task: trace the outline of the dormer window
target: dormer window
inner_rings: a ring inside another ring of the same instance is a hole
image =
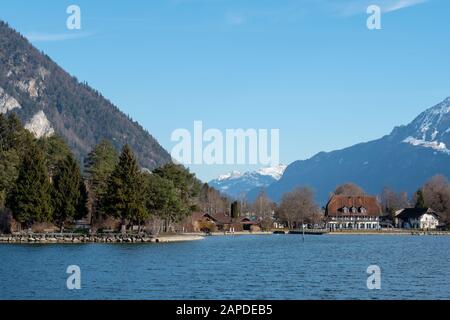
[[[352,213],[357,213],[358,211],[356,207],[352,207],[351,210]]]
[[[348,214],[349,213],[349,209],[347,207],[343,207],[342,210],[343,213]]]
[[[359,212],[360,210],[360,213],[366,214],[367,213],[367,209],[364,207],[360,207]]]

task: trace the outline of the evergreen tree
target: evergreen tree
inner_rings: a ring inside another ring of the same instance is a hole
[[[187,216],[197,209],[197,197],[200,193],[201,187],[201,183],[195,176],[195,174],[190,173],[189,170],[182,166],[172,163],[168,163],[162,167],[154,170],[153,173],[167,180],[171,181],[177,190],[178,196],[181,202],[180,206],[173,216],[178,221]]]
[[[80,219],[84,218],[88,215],[89,211],[87,206],[88,200],[89,195],[84,181],[82,180],[79,189],[80,195],[79,202],[78,200],[76,212],[75,219]]]
[[[12,149],[10,150],[0,150],[0,210],[4,208],[6,198],[7,194],[11,191],[11,187],[14,186],[15,180],[17,179],[20,160],[17,150]]]
[[[98,145],[97,144],[88,155],[85,161],[85,171],[89,192],[92,202],[93,217],[98,214],[99,202],[106,195],[108,180],[115,168],[118,160],[118,155],[116,150],[110,142],[106,140],[102,140]]]
[[[145,203],[148,214],[149,213],[165,220],[165,231],[168,230],[171,221],[176,221],[180,218],[178,213],[183,210],[183,207],[179,193],[179,191],[175,186],[173,182],[154,174],[144,174],[145,188],[145,197],[146,195]]]
[[[45,154],[45,161],[49,175],[52,177],[56,174],[57,168],[61,161],[65,160],[67,157],[72,156],[72,152],[63,139],[63,138],[57,135],[51,135],[53,136],[40,138],[38,141],[38,145]]]
[[[136,158],[128,145],[125,145],[119,158],[119,161],[111,175],[108,181],[106,192],[101,201],[102,211],[110,215],[121,219],[122,225],[126,225],[127,221],[132,222],[141,222],[145,214],[145,199],[142,176]]]
[[[33,143],[34,139],[33,135],[27,130],[23,126],[19,118],[13,113],[6,117],[0,114],[0,150],[5,150],[16,149],[21,153],[25,153],[31,143]]]
[[[234,201],[231,205],[231,216],[234,221],[240,217],[240,206],[238,201]]]
[[[17,180],[15,186],[7,199],[7,207],[11,209],[14,217],[22,226],[29,227],[35,222],[47,221],[51,219],[51,204],[50,195],[51,187],[42,152],[35,146],[35,145],[31,145],[24,157],[20,166]]]
[[[34,143],[34,138],[28,131],[23,128],[21,122],[14,113],[8,116],[0,115],[0,210],[4,207],[7,194],[10,193],[18,176],[21,160],[31,144]]]
[[[84,183],[82,179],[80,169],[77,162],[74,158],[72,154],[68,154],[65,159],[60,160],[56,165],[52,188],[52,196],[53,218],[56,224],[62,229],[66,221],[82,216],[83,206],[85,207],[86,196],[82,194]]]
[[[424,208],[426,207],[424,195],[422,189],[419,189],[416,193],[416,201],[415,208]]]

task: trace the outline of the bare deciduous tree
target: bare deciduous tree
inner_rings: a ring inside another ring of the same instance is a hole
[[[410,204],[408,200],[408,196],[406,192],[397,193],[388,187],[384,187],[381,196],[381,204],[383,212],[387,213],[391,222],[394,223],[395,219],[395,212],[400,209],[410,207]]]
[[[406,192],[402,192],[398,193],[394,191],[388,187],[384,187],[381,196],[381,203],[383,211],[386,212],[392,213],[400,209],[409,207],[410,205],[407,194]]]
[[[358,196],[363,195],[365,195],[365,191],[359,186],[353,183],[345,183],[345,184],[338,186],[334,192],[335,195]]]
[[[443,217],[446,223],[450,222],[450,184],[447,178],[441,175],[438,175],[431,178],[422,188],[422,190],[426,206],[427,206],[438,212],[442,214],[442,219]]]
[[[210,214],[225,213],[229,212],[229,208],[231,203],[228,198],[220,194],[220,192],[211,187],[205,183],[200,190],[200,194],[198,198],[198,206],[202,212]]]
[[[277,214],[279,218],[287,222],[289,228],[291,229],[300,225],[307,222],[312,222],[313,218],[318,215],[319,209],[317,205],[314,200],[314,196],[313,191],[309,188],[305,187],[301,187],[294,190],[294,191],[284,194],[283,198],[277,211]]]
[[[257,218],[260,222],[261,227],[266,230],[272,228],[273,222],[273,213],[275,208],[275,204],[269,199],[263,190],[258,196],[254,202],[252,206],[252,210],[255,214]]]

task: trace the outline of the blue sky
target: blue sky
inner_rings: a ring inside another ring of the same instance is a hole
[[[192,129],[194,120],[202,120],[206,128],[280,128],[280,160],[286,164],[296,160],[308,158],[320,151],[329,151],[378,138],[390,132],[394,126],[408,123],[423,110],[450,96],[450,2],[443,0],[357,0],[258,0],[195,0],[109,1],[103,0],[39,1],[13,0],[0,3],[0,19],[5,20],[69,72],[97,89],[146,128],[170,151],[174,144],[170,139],[171,132],[178,128]],[[382,9],[382,30],[369,31],[366,27],[366,7],[377,3]],[[192,166],[200,178],[207,180],[232,169],[245,170],[254,167],[206,166]],[[72,4],[80,5],[82,30],[66,30],[66,8]]]

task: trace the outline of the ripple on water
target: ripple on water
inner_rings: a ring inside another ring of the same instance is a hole
[[[450,299],[450,285],[446,277],[450,272],[450,237],[378,236],[311,236],[303,243],[300,236],[272,236],[209,237],[203,241],[184,243],[140,245],[108,245],[104,244],[31,246],[23,245],[0,245],[0,255],[2,259],[0,266],[0,299],[275,299],[279,300],[290,299]],[[82,291],[68,291],[65,286],[67,277],[66,267],[73,264],[80,266],[82,271]],[[373,264],[380,265],[382,272],[382,291],[369,291],[366,286],[367,267]]]

